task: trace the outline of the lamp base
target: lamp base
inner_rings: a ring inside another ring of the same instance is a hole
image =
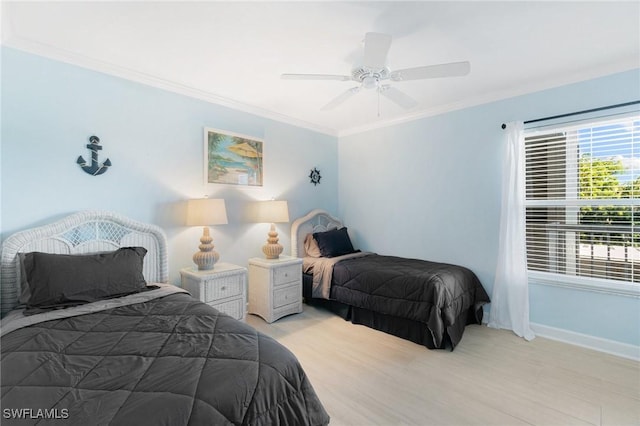
[[[263,245],[262,250],[265,255],[267,259],[278,259],[280,254],[283,252],[283,246],[279,244],[272,244],[268,243],[268,244]]]
[[[271,226],[269,234],[268,232],[269,237],[266,244],[262,247],[262,250],[265,255],[267,259],[278,259],[280,254],[283,252],[283,246],[278,243],[278,234],[275,229],[275,226],[272,222]]]
[[[193,256],[193,261],[197,266],[199,270],[210,270],[214,268],[215,263],[219,260],[219,256],[218,252],[214,250],[214,248],[208,227],[203,227],[203,235],[200,239],[201,244],[199,246],[200,251],[196,252]]]
[[[206,252],[201,251],[197,252],[193,255],[193,261],[197,266],[199,270],[210,270],[214,269],[214,265],[219,259],[219,255],[217,251],[214,250]]]

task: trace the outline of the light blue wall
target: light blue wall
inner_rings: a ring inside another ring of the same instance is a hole
[[[159,224],[169,236],[171,282],[178,282],[178,269],[192,264],[190,259],[197,246],[200,229],[183,227],[180,220],[185,199],[206,195],[226,198],[230,224],[213,228],[214,242],[224,261],[246,265],[247,258],[259,255],[267,230],[265,225],[246,224],[242,218],[243,207],[252,199],[288,199],[292,219],[320,206],[344,218],[358,247],[376,252],[462,264],[473,269],[491,294],[496,261],[502,154],[505,141],[500,123],[513,120],[528,119],[638,99],[640,95],[640,70],[633,71],[432,117],[338,139],[326,135],[7,48],[1,49],[0,232],[1,239],[19,230],[46,223],[80,209],[104,209],[116,211],[134,219]],[[532,322],[640,346],[640,300],[537,285],[530,286]],[[203,127],[214,127],[265,139],[265,184],[262,189],[203,184]],[[114,168],[102,176],[92,177],[82,172],[74,161],[80,155],[89,156],[85,146],[91,134],[99,135],[105,150],[100,154],[111,159]],[[307,175],[314,166],[322,171],[322,185],[311,186]],[[277,225],[286,253],[290,250],[288,224]]]
[[[191,256],[197,249],[202,229],[184,227],[181,223],[185,199],[207,196],[226,199],[229,224],[212,228],[214,243],[223,261],[246,265],[249,257],[262,255],[260,248],[266,240],[269,225],[244,223],[242,211],[251,199],[288,199],[291,218],[298,217],[319,206],[337,214],[337,138],[180,95],[7,48],[2,48],[1,161],[1,223],[0,234],[3,238],[19,230],[47,223],[76,211],[86,209],[113,210],[133,219],[160,225],[169,236],[171,282],[178,283],[180,268],[192,265]],[[264,187],[245,188],[228,185],[204,185],[203,180],[203,127],[218,128],[264,139]],[[79,155],[89,159],[89,153],[85,146],[90,135],[98,135],[104,148],[99,159],[109,158],[114,166],[106,173],[95,178],[83,172],[75,162]],[[285,253],[290,253],[289,224],[277,224]],[[316,187],[309,182],[309,171],[316,166],[322,173],[322,183]]]
[[[490,295],[497,261],[501,176],[501,167],[506,139],[500,123],[516,120],[526,120],[640,99],[640,69],[479,106],[341,138],[339,145],[339,211],[350,230],[358,247],[384,254],[391,254],[461,264],[475,271]],[[634,345],[640,345],[640,299],[630,298],[533,284],[530,289],[531,322]]]

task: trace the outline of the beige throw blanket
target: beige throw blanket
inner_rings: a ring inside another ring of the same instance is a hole
[[[312,294],[313,298],[319,298],[330,299],[330,293],[333,270],[335,264],[343,260],[367,256],[373,254],[372,252],[357,252],[331,258],[322,257],[318,258],[312,257],[303,257],[303,268],[305,273],[312,273],[313,275]]]

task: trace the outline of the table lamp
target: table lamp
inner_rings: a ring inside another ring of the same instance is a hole
[[[267,259],[278,259],[283,250],[283,246],[279,244],[278,234],[275,229],[275,223],[289,222],[288,206],[287,201],[279,201],[272,200],[268,201],[261,201],[253,203],[251,213],[254,222],[261,223],[271,223],[268,235],[267,243],[261,248]]]
[[[193,199],[188,201],[187,208],[187,215],[186,224],[189,226],[203,226],[203,234],[200,240],[199,251],[193,255],[193,260],[199,270],[210,270],[214,268],[214,264],[219,260],[219,254],[214,249],[210,232],[209,225],[228,224],[225,203],[224,199],[205,199]]]

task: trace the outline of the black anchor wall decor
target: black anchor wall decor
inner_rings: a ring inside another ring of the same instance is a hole
[[[89,138],[90,143],[85,146],[91,151],[91,165],[88,165],[82,156],[79,156],[76,162],[77,162],[84,171],[89,174],[95,176],[105,173],[112,164],[108,158],[102,163],[98,163],[98,151],[103,149],[100,145],[100,139],[94,135]]]

